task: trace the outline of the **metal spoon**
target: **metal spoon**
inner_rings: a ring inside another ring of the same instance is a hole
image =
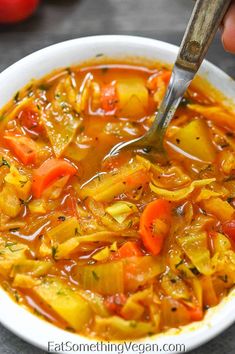
[[[189,85],[195,76],[206,54],[209,47],[228,8],[232,0],[197,0],[183,38],[176,61],[174,65],[169,85],[165,96],[158,112],[156,113],[154,122],[146,134],[136,139],[129,141],[120,143],[114,146],[106,157],[107,158],[116,155],[125,148],[134,149],[143,149],[146,153],[153,151],[165,155],[163,143],[166,130],[173,117],[175,112]]]

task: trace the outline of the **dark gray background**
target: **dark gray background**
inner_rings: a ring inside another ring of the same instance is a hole
[[[0,26],[0,72],[8,66],[26,55],[46,46],[72,38],[100,34],[125,34],[145,36],[166,41],[175,44],[179,44],[192,8],[193,2],[189,0],[44,0],[42,5],[36,14],[30,19],[23,23],[13,26]],[[235,353],[235,324],[218,337],[202,347],[190,353],[194,354],[230,354]],[[0,325],[0,354],[14,354],[18,352],[24,354],[43,354],[43,352],[22,341]],[[218,35],[209,52],[208,59],[235,78],[235,56],[224,52]],[[16,318],[16,327],[20,325]]]

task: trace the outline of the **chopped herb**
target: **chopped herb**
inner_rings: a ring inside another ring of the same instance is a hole
[[[145,147],[144,149],[143,147],[143,152],[146,153],[150,153],[152,149],[151,147]]]
[[[171,281],[170,282],[174,284],[177,282],[177,279],[173,278],[169,280]]]
[[[5,244],[5,248],[9,248],[13,246],[17,245],[17,242],[6,242]]]
[[[148,332],[148,336],[152,336],[156,333],[153,332]]]
[[[49,87],[48,86],[44,84],[40,84],[38,87],[39,90],[43,91],[47,91]]]
[[[29,91],[27,95],[28,97],[32,97],[34,93],[32,90],[30,91]]]
[[[229,282],[228,281],[228,277],[226,273],[225,275],[219,276],[217,277],[220,279],[225,283]]]
[[[99,277],[95,271],[92,271],[92,274],[95,280],[98,281],[99,279]]]
[[[227,200],[228,203],[233,203],[234,199],[233,197],[228,197]]]
[[[230,131],[228,133],[227,131],[225,135],[228,137],[234,137],[234,133]]]
[[[5,248],[7,248],[13,253],[23,250],[23,248],[12,249],[12,247],[17,245],[17,242],[6,242],[5,244]]]
[[[40,112],[41,108],[41,107],[38,103],[37,105],[37,108]]]
[[[181,101],[179,106],[182,107],[187,106],[187,105],[192,103],[190,99],[184,97]]]
[[[61,221],[65,221],[66,219],[66,217],[62,215],[58,217],[58,220]]]
[[[95,57],[101,57],[105,55],[103,53],[99,53],[95,55],[97,56]]]
[[[223,149],[230,146],[229,144],[225,142],[226,143],[224,143],[219,146]]]
[[[6,167],[10,168],[10,165],[4,157],[2,157],[2,161],[1,162],[0,167],[4,166],[8,166]]]
[[[133,222],[134,221],[130,220],[127,226],[127,228],[131,228],[131,227],[133,223]]]
[[[15,94],[14,98],[14,102],[17,103],[19,100],[19,93],[20,95],[19,91]]]
[[[55,261],[56,259],[56,254],[58,250],[58,246],[52,246],[51,250],[52,248],[52,257]]]
[[[75,331],[73,328],[68,326],[69,327],[65,327],[65,330],[69,331],[74,333]]]
[[[24,181],[19,181],[20,185],[21,183],[21,188],[23,188],[28,181],[28,180]]]
[[[19,198],[21,206],[22,205],[27,206],[30,201],[31,198],[27,199],[29,200],[24,200],[20,198]]]
[[[75,228],[74,233],[75,231],[75,236],[81,235],[80,234],[78,230],[78,228]]]
[[[109,69],[108,67],[103,67],[101,70],[103,74],[106,74]]]
[[[82,124],[79,128],[79,133],[82,133],[85,129],[85,128]]]
[[[200,273],[196,267],[192,267],[191,269],[190,267],[191,272],[195,275],[199,275]]]
[[[178,267],[184,263],[184,260],[182,259],[181,258],[180,262],[175,265],[176,270]]]
[[[132,328],[136,328],[137,326],[137,322],[133,320],[131,321],[130,322],[130,327]]]
[[[207,212],[203,209],[202,208],[200,209],[203,215],[207,215]]]
[[[20,228],[18,227],[14,227],[16,228],[10,228],[9,231],[11,232],[15,232],[19,231]]]
[[[58,290],[56,294],[59,295],[66,295],[64,291],[62,290],[64,289],[59,289],[61,290]]]
[[[15,289],[14,294],[14,295],[16,302],[19,302],[20,298],[19,294]]]

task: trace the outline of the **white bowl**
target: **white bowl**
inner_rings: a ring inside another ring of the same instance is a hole
[[[153,61],[158,61],[172,64],[176,57],[178,48],[167,43],[145,38],[126,36],[98,36],[72,40],[51,46],[26,57],[10,67],[0,74],[0,108],[9,101],[17,91],[25,85],[33,78],[39,78],[57,68],[78,64],[87,60],[94,58],[101,53],[110,58],[144,57]],[[174,353],[195,348],[210,340],[231,325],[235,320],[235,290],[217,306],[209,310],[203,321],[191,324],[176,330],[172,329],[167,332],[134,342],[138,344],[155,344],[163,351],[164,344],[172,344],[170,348],[165,347],[164,352]],[[91,344],[97,342],[60,329],[34,315],[14,302],[4,291],[0,289],[0,320],[2,324],[17,335],[29,342],[47,351],[49,342],[60,343],[70,343],[75,344],[74,351],[78,352],[76,345]],[[212,85],[219,90],[235,104],[235,82],[219,69],[210,63],[204,62],[199,74],[205,76]],[[132,354],[136,353],[136,348],[131,348],[128,353]],[[66,352],[66,348],[60,348],[59,352]],[[102,353],[111,353],[103,348]],[[84,353],[91,352],[83,348]],[[180,348],[179,344],[185,346]],[[156,351],[156,347],[152,351]]]

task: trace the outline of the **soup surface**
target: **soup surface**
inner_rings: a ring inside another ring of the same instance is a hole
[[[235,118],[228,108],[222,105],[211,90],[200,91],[191,86],[182,102],[166,134],[165,145],[169,158],[167,162],[143,151],[125,151],[110,159],[103,159],[116,143],[139,137],[147,131],[160,104],[170,77],[170,71],[162,66],[148,67],[123,64],[104,63],[63,69],[31,83],[19,92],[2,110],[0,116],[0,281],[2,286],[18,303],[60,327],[87,336],[108,340],[144,337],[202,319],[207,309],[218,304],[233,286],[235,279],[235,255],[234,251],[235,233]]]

